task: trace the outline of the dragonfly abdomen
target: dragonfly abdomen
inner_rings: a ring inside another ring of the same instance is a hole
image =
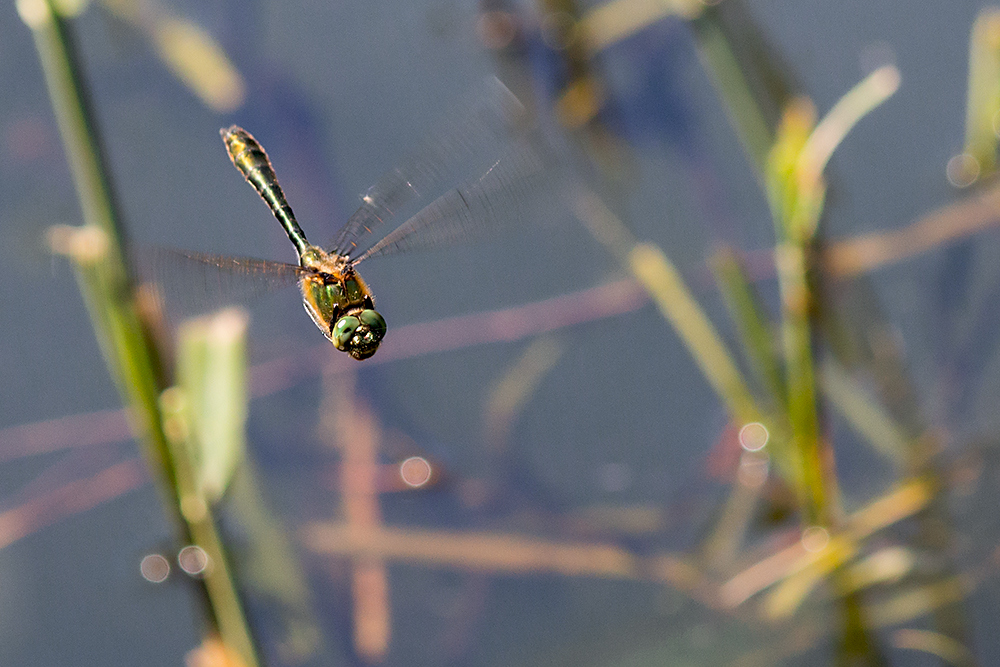
[[[286,232],[300,256],[306,251],[309,245],[302,229],[298,224],[278,182],[275,172],[265,151],[250,133],[236,125],[220,131],[231,160],[264,200]]]

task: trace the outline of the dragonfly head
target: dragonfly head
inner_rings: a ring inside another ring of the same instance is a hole
[[[371,357],[376,351],[386,332],[386,323],[382,316],[376,311],[372,309],[365,309],[352,314],[346,315],[337,320],[331,331],[331,340],[336,348],[349,354],[358,361]]]

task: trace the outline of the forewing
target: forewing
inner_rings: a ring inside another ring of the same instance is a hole
[[[395,230],[387,235],[358,258],[355,264],[371,257],[447,245],[481,235],[485,232],[505,226],[524,217],[528,205],[548,180],[546,176],[546,163],[540,150],[526,141],[521,141],[504,153],[478,178],[466,182],[440,196]]]
[[[495,160],[509,143],[522,131],[526,121],[525,109],[513,93],[496,78],[492,77],[474,91],[467,102],[446,117],[441,129],[430,136],[401,164],[384,175],[363,196],[361,205],[344,226],[331,249],[341,255],[358,256],[358,239],[374,230],[401,210],[435,193],[434,187],[450,176],[454,166],[473,159]]]
[[[228,256],[165,248],[142,248],[133,252],[133,271],[137,281],[146,284],[153,283],[165,298],[172,310],[178,310],[180,315],[194,315],[234,304],[247,305],[264,295],[296,284],[304,269],[296,265],[253,258]]]

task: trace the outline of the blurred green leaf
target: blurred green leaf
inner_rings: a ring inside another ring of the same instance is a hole
[[[248,398],[246,384],[246,342],[247,314],[237,309],[227,309],[216,314],[186,322],[180,329],[177,368],[177,384],[184,392],[189,430],[188,442],[196,487],[208,503],[214,503],[222,497],[236,469],[244,459],[246,446],[244,432]]]
[[[980,13],[973,26],[969,46],[969,70],[964,153],[975,160],[976,174],[968,174],[973,179],[980,175],[987,175],[996,169],[997,135],[997,121],[1000,114],[1000,8],[986,8]]]

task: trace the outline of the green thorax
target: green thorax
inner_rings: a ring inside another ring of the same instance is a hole
[[[322,329],[326,329],[328,335],[337,318],[357,309],[371,308],[373,303],[371,295],[362,279],[346,259],[338,255],[328,253],[319,248],[310,244],[300,256],[300,265],[311,272],[304,274],[300,285],[307,309],[315,322]]]
[[[350,354],[357,359],[364,359],[373,355],[386,331],[384,319],[374,309],[374,300],[364,281],[345,257],[325,252],[319,247],[308,245],[300,255],[300,265],[309,271],[301,276],[300,287],[305,308],[316,325],[337,348]]]

